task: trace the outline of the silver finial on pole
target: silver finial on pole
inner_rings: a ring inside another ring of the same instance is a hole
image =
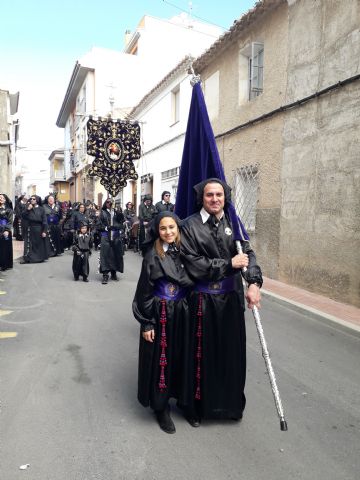
[[[200,75],[196,75],[194,70],[193,68],[193,64],[191,63],[189,67],[189,70],[192,75],[192,78],[190,79],[190,83],[192,87],[196,84],[199,83],[201,83],[201,79]]]

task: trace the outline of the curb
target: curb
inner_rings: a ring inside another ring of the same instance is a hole
[[[263,297],[271,301],[276,302],[298,312],[303,313],[310,315],[312,319],[318,320],[324,323],[331,324],[335,324],[345,331],[351,330],[351,333],[356,335],[360,337],[360,326],[348,321],[344,320],[311,307],[289,299],[281,296],[270,291],[265,289],[260,289]]]

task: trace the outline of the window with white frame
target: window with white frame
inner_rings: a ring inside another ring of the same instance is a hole
[[[264,44],[259,42],[253,42],[251,45],[251,55],[249,58],[249,65],[248,69],[249,75],[249,100],[259,95],[263,92],[263,79],[264,57]]]
[[[254,165],[248,165],[237,168],[233,173],[233,180],[235,203],[235,207],[236,211],[247,231],[255,231],[256,223],[256,210],[258,194],[259,180],[259,168],[258,163]]]
[[[180,121],[180,85],[177,85],[171,92],[171,118],[170,120],[172,125]]]
[[[217,71],[209,77],[205,79],[204,84],[204,95],[207,107],[208,114],[210,120],[217,118],[219,114],[219,71]]]

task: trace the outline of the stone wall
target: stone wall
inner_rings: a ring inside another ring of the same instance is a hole
[[[283,133],[283,152],[281,176],[282,189],[279,279],[343,302],[360,306],[360,141],[359,136],[360,80],[343,86],[286,114]],[[359,74],[360,42],[360,3],[356,0],[338,1],[323,0],[315,2],[311,0],[291,2],[289,9],[289,48],[287,102],[292,102],[341,81]]]

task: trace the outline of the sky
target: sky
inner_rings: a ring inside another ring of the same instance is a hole
[[[0,52],[0,89],[7,90],[11,93],[20,92],[18,117],[20,121],[19,148],[17,155],[19,165],[24,165],[28,172],[28,179],[36,183],[37,178],[42,176],[41,170],[48,168],[48,157],[52,151],[63,146],[64,130],[55,125],[76,62],[94,46],[122,51],[124,47],[124,34],[126,30],[134,31],[142,16],[146,14],[161,18],[170,18],[183,12],[191,13],[195,19],[212,23],[226,30],[244,13],[255,5],[256,0],[224,0],[220,3],[207,0],[128,0],[12,0],[1,3]]]

